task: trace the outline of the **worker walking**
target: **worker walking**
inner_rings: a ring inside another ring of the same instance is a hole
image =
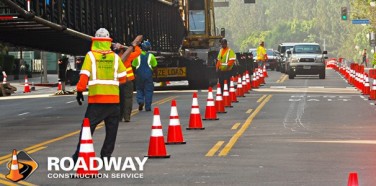
[[[266,50],[264,46],[264,41],[261,41],[259,44],[259,45],[256,52],[257,54],[256,60],[259,68],[263,68],[263,66],[265,62],[267,59],[267,55]]]
[[[106,131],[106,136],[100,153],[101,157],[111,157],[115,145],[119,122],[119,84],[126,82],[126,69],[119,56],[110,49],[112,40],[108,31],[104,28],[99,28],[92,39],[91,51],[86,54],[80,73],[80,79],[77,85],[77,100],[80,106],[84,100],[82,92],[86,90],[87,83],[89,85],[88,100],[88,106],[85,115],[90,121],[91,134],[93,134],[97,125],[104,120]],[[76,162],[79,154],[80,143],[78,143],[77,149],[72,158]]]
[[[224,80],[226,80],[229,82],[232,75],[233,75],[231,70],[232,70],[233,67],[236,59],[236,56],[233,50],[228,47],[228,44],[226,39],[224,37],[221,41],[222,48],[220,50],[218,54],[217,59],[216,69],[218,74],[219,82],[221,85],[222,90],[223,90],[224,84]]]
[[[151,48],[151,43],[148,41],[144,41],[141,45],[142,50],[141,55],[132,62],[132,66],[135,67],[136,82],[137,96],[137,102],[139,105],[139,111],[143,110],[144,105],[146,111],[151,111],[151,106],[154,88],[153,79],[153,68],[157,66],[157,61],[154,55],[153,54],[148,52]]]
[[[131,115],[133,102],[133,90],[134,88],[133,81],[135,78],[132,67],[132,61],[136,58],[141,54],[141,50],[139,46],[138,47],[139,43],[136,42],[132,43],[133,47],[133,51],[131,52],[127,58],[125,58],[125,48],[119,48],[120,52],[119,53],[126,68],[127,76],[127,80],[125,84],[120,84],[120,121],[124,120],[126,122],[130,122]]]

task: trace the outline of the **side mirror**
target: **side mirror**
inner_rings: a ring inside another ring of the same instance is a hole
[[[323,54],[328,54],[328,52],[327,51],[323,51],[322,55]]]
[[[328,56],[325,56],[324,59],[328,59]]]
[[[225,37],[225,28],[221,28],[221,36],[224,37]]]
[[[291,51],[287,51],[287,54],[290,55],[291,55]]]

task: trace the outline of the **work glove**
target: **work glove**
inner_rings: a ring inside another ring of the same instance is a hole
[[[83,93],[81,92],[77,92],[76,99],[79,105],[82,105],[82,101],[84,101]]]

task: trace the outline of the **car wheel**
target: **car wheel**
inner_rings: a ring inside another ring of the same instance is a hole
[[[326,77],[325,72],[325,71],[321,72],[319,75],[319,79],[325,79],[325,75]]]

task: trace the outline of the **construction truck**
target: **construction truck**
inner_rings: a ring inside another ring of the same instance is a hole
[[[158,66],[155,70],[154,77],[154,81],[167,81],[188,80],[190,88],[205,88],[216,83],[217,81],[217,76],[215,66],[218,53],[220,49],[220,41],[224,36],[225,30],[223,29],[219,30],[215,25],[214,10],[213,0],[172,0],[173,6],[179,7],[180,12],[186,33],[178,54],[167,55],[165,54],[159,55]]]

